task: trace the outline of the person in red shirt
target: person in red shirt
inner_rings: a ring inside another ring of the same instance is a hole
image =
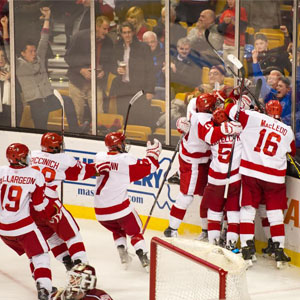
[[[233,67],[231,63],[227,59],[227,55],[235,53],[235,0],[227,0],[228,8],[224,11],[220,17],[219,21],[218,30],[220,33],[224,35],[223,53],[223,57],[225,61],[229,66]],[[245,31],[248,23],[246,11],[244,7],[240,7],[240,57],[242,58],[244,57],[245,35]]]
[[[103,300],[114,300],[104,291],[96,288],[97,279],[95,270],[92,266],[85,264],[78,264],[72,268],[72,270],[68,273],[69,281],[67,287],[58,291],[52,296],[51,300],[96,300],[94,299]]]

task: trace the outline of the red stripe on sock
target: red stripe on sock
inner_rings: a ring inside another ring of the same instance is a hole
[[[81,242],[79,242],[74,244],[69,248],[69,252],[71,257],[75,254],[79,252],[84,251],[85,253],[85,248],[83,243]]]
[[[51,280],[52,280],[51,270],[47,268],[36,268],[34,272],[34,276],[35,280],[37,280],[41,278],[47,278]]]
[[[208,221],[208,231],[214,230],[219,231],[221,230],[221,227],[220,222],[209,220]]]
[[[255,228],[254,223],[241,223],[240,226],[240,234],[254,234],[254,232]]]
[[[279,225],[271,226],[270,228],[270,232],[272,237],[279,236],[285,236],[285,233],[284,224],[277,224]]]
[[[170,215],[180,220],[184,220],[183,219],[185,215],[186,211],[185,209],[180,209],[173,205],[171,210]]]
[[[238,234],[239,234],[240,226],[240,224],[234,223],[228,223],[228,227],[227,232],[232,232]]]
[[[261,222],[263,227],[269,227],[270,225],[269,220],[268,222],[268,218],[263,218]]]
[[[55,247],[51,249],[52,252],[55,257],[56,257],[65,252],[69,250],[68,249],[65,243],[62,243],[62,244]]]

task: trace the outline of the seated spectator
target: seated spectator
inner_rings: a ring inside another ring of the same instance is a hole
[[[155,93],[153,97],[155,99],[161,99],[161,100],[165,99],[165,78],[164,74],[162,70],[165,58],[165,54],[164,49],[162,43],[159,42],[155,33],[151,31],[148,31],[144,33],[143,38],[143,42],[144,42],[149,45],[153,59],[155,76],[156,79],[155,84]]]
[[[177,43],[177,51],[174,57],[172,57],[170,66],[171,68],[171,75],[170,73],[171,81],[171,86],[174,90],[175,95],[179,92],[188,92],[193,91],[195,87],[199,86],[202,82],[202,69],[194,63],[190,56],[191,50],[191,43],[189,39],[185,38],[180,38]]]
[[[186,29],[183,28],[180,24],[176,23],[175,24],[176,14],[174,7],[172,5],[170,8],[170,21],[169,28],[170,36],[169,34],[170,44],[170,49],[171,53],[177,52],[176,51],[177,41],[181,38],[185,37],[186,35]],[[157,35],[158,40],[164,44],[165,40],[165,7],[163,7],[161,11],[161,18],[158,22],[158,25],[153,28],[153,33],[154,31]]]
[[[69,66],[68,75],[70,81],[69,86],[69,93],[74,102],[77,118],[80,124],[84,124],[84,122],[91,123],[91,119],[85,120],[85,107],[87,106],[90,113],[92,104],[91,85],[91,50],[90,29],[86,30],[81,30],[72,38],[70,46],[65,55],[65,60]],[[96,20],[96,45],[97,91],[97,112],[104,113],[103,104],[105,96],[105,91],[107,84],[107,79],[112,67],[112,60],[113,44],[111,40],[108,36],[109,26],[110,22],[108,18],[104,16],[99,16]]]
[[[223,53],[223,57],[225,61],[229,66],[233,67],[233,65],[229,62],[227,58],[229,54],[235,54],[235,0],[227,0],[228,7],[221,15],[219,20],[218,31],[224,36]],[[247,25],[248,19],[247,21],[247,16],[245,8],[241,6],[240,11],[240,57],[243,58],[244,56],[245,36],[245,32]]]
[[[281,116],[282,122],[288,125],[291,125],[291,105],[292,101],[291,100],[291,85],[290,80],[286,77],[281,77],[278,82],[276,89],[277,92],[276,99],[279,100],[283,110]]]
[[[209,83],[208,84],[206,83],[201,84],[198,88],[199,92],[204,93],[210,93],[214,90],[219,90],[224,88],[224,83],[225,73],[226,75],[225,69],[223,65],[214,65],[216,66],[212,66],[208,74]]]
[[[118,113],[123,115],[125,118],[130,98],[140,90],[144,90],[145,95],[142,97],[132,106],[129,119],[129,123],[137,125],[141,125],[153,127],[155,120],[154,114],[156,109],[150,105],[154,92],[155,80],[154,67],[149,46],[144,43],[138,41],[132,24],[128,22],[123,22],[120,26],[120,32],[121,38],[115,46],[114,53],[113,68],[113,72],[117,75],[113,81],[110,92],[110,97],[116,99]]]
[[[143,10],[140,7],[134,6],[127,11],[126,17],[126,21],[132,24],[135,30],[135,33],[139,41],[142,41],[144,33],[149,30],[145,21],[144,16]]]
[[[262,81],[262,86],[260,94],[260,99],[261,97],[266,104],[268,101],[276,98],[277,90],[276,92],[277,85],[279,80],[283,75],[278,69],[270,67],[269,75],[267,77],[267,81],[265,78],[258,62],[257,55],[258,57],[258,51],[254,49],[252,52],[252,58],[253,62],[252,65],[255,82],[260,78]]]
[[[44,22],[38,47],[36,47],[33,42],[29,41],[25,42],[24,47],[22,47],[21,56],[16,59],[16,74],[23,93],[23,99],[26,104],[30,105],[31,115],[35,128],[40,129],[47,130],[48,117],[50,112],[61,108],[61,104],[53,92],[53,89],[49,81],[46,69],[46,54],[48,45],[49,33],[49,21],[51,13],[50,8],[46,7],[40,8]],[[69,131],[74,132],[78,132],[79,129],[73,102],[71,98],[63,95],[65,111],[69,127]]]
[[[292,70],[292,65],[289,58],[289,52],[288,54],[287,49],[290,39],[286,26],[281,26],[282,31],[284,32],[285,38],[285,45],[281,47],[274,48],[270,50],[268,48],[268,40],[265,34],[259,33],[255,34],[254,47],[255,51],[252,56],[252,60],[250,63],[256,63],[258,62],[264,75],[271,68],[277,68],[283,75],[285,70],[290,74]],[[249,68],[249,75],[252,75],[252,70],[251,70],[253,66],[250,64],[248,70]],[[255,56],[253,59],[253,55]]]
[[[217,24],[215,22],[215,15],[214,11],[208,9],[201,12],[200,16],[196,25],[194,28],[192,28],[187,37],[191,42],[191,46],[192,50],[196,52],[199,56],[200,63],[202,66],[206,66],[210,67],[220,63],[219,59],[209,45],[206,40],[205,35],[205,30],[208,29],[210,33],[209,36],[209,40],[216,50],[222,50],[223,43],[224,37],[218,32],[217,28]]]

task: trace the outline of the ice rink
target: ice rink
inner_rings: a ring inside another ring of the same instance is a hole
[[[97,286],[109,293],[114,300],[144,300],[148,299],[149,287],[149,275],[143,270],[136,256],[134,258],[128,270],[122,270],[119,260],[119,257],[112,240],[111,234],[95,221],[89,220],[78,219],[82,234],[87,250],[89,261],[96,269],[98,277],[98,282]],[[296,300],[300,300],[300,268],[290,266],[282,270],[277,270],[273,260],[258,256],[258,260],[251,269],[247,270],[247,275],[248,289],[252,300]],[[35,286],[29,270],[28,260],[26,256],[18,257],[17,254],[1,242],[0,245],[1,261],[0,268],[0,300],[32,300],[37,299]],[[51,264],[52,268],[53,284],[58,287],[64,286],[66,281],[66,276],[64,266],[56,261],[51,254]],[[150,240],[152,236],[162,236],[161,232],[146,230],[145,237],[150,246]],[[133,248],[130,246],[129,251],[133,253]],[[172,280],[171,274],[169,279]]]

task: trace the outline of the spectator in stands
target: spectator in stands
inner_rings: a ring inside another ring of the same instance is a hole
[[[92,101],[91,88],[91,50],[90,29],[78,31],[72,39],[70,46],[65,55],[65,60],[69,66],[68,74],[70,82],[69,85],[69,93],[74,102],[77,117],[81,125],[82,124],[86,123],[90,124],[91,119],[86,120],[84,112],[86,105],[91,110]],[[105,91],[107,84],[107,79],[112,67],[112,60],[113,44],[111,40],[108,36],[109,26],[110,22],[108,18],[104,16],[99,16],[96,20],[96,57],[97,79],[97,113],[103,113],[103,100],[106,96]]]
[[[291,85],[290,80],[286,77],[281,77],[279,80],[276,88],[277,92],[276,99],[279,100],[282,107],[282,112],[281,116],[282,122],[288,125],[291,125],[291,103],[292,105],[291,96]]]
[[[281,26],[281,30],[284,32],[285,40],[285,45],[271,49],[268,48],[268,40],[265,34],[259,33],[255,34],[254,48],[254,52],[252,56],[253,62],[254,63],[253,55],[255,56],[255,60],[259,63],[261,69],[264,74],[270,69],[270,67],[279,69],[282,74],[284,74],[285,69],[290,75],[292,70],[292,65],[289,58],[289,54],[287,51],[288,44],[290,43],[290,38],[286,26]],[[252,74],[250,65],[249,71],[249,75]]]
[[[16,74],[20,84],[23,94],[24,102],[30,106],[31,114],[35,128],[42,129],[47,129],[48,116],[50,112],[61,108],[61,104],[57,98],[53,93],[53,90],[48,78],[48,75],[46,71],[46,54],[48,45],[49,33],[49,22],[51,13],[50,8],[44,7],[40,9],[44,23],[39,44],[37,48],[33,42],[29,41],[26,42],[21,52],[21,56],[16,59]],[[71,98],[63,95],[66,116],[69,126],[69,131],[74,132],[78,132],[78,124],[73,103]]]
[[[154,65],[155,79],[156,77],[155,86],[155,93],[153,98],[155,99],[159,99],[164,100],[165,98],[165,78],[164,74],[162,70],[165,58],[165,54],[164,49],[162,43],[159,42],[156,35],[153,31],[148,31],[144,33],[143,38],[143,42],[144,42],[149,45],[152,55]]]
[[[188,92],[193,91],[195,87],[196,87],[202,83],[202,69],[194,63],[190,56],[191,50],[191,43],[189,39],[185,38],[180,38],[177,43],[177,51],[175,56],[173,57],[170,65],[171,69],[171,86],[174,90],[175,95],[179,92]]]
[[[205,30],[208,29],[210,33],[209,38],[210,43],[218,50],[222,50],[223,43],[224,37],[218,32],[217,27],[218,27],[215,21],[215,12],[209,9],[201,12],[200,16],[197,23],[195,27],[191,29],[187,37],[191,42],[191,46],[192,50],[198,54],[200,62],[199,63],[203,66],[208,66],[210,67],[214,65],[219,64],[219,59],[208,44],[205,37]]]
[[[224,66],[222,65],[216,65],[211,67],[208,74],[208,78],[209,82],[208,83],[204,83],[199,86],[198,89],[201,93],[210,93],[215,89],[223,89],[224,87],[224,80],[226,72]]]
[[[227,0],[228,8],[224,11],[220,17],[219,21],[218,30],[224,36],[223,53],[223,57],[225,61],[229,66],[233,67],[231,63],[227,59],[228,54],[234,54],[235,50],[235,0]],[[241,7],[240,10],[240,57],[243,58],[244,56],[245,37],[245,33],[248,21],[246,11],[244,7]]]
[[[130,115],[129,122],[136,125],[154,126],[155,118],[151,113],[153,113],[154,109],[151,105],[151,101],[154,93],[155,80],[154,67],[149,46],[144,43],[138,41],[132,24],[128,22],[123,22],[120,26],[120,32],[121,38],[115,46],[113,63],[114,65],[113,72],[118,76],[113,80],[110,92],[111,100],[114,98],[116,99],[118,113],[123,115],[125,117],[130,99],[134,94],[140,90],[144,90],[145,95],[132,106]]]
[[[270,100],[274,99],[276,98],[277,90],[276,90],[279,79],[284,75],[276,68],[272,68],[266,80],[264,76],[259,63],[258,62],[258,52],[255,48],[252,52],[252,58],[253,64],[252,62],[253,75],[256,82],[259,78],[262,79],[262,86],[260,96],[264,101],[266,103]]]
[[[149,30],[145,21],[144,16],[143,10],[140,7],[136,6],[132,6],[127,12],[126,17],[126,21],[132,24],[135,30],[136,35],[139,41],[143,41],[143,34]]]
[[[171,53],[177,52],[176,51],[177,41],[181,38],[185,37],[186,35],[186,31],[180,24],[176,23],[175,24],[176,14],[174,7],[171,6],[170,9],[170,25],[169,23],[170,29],[170,49]],[[161,18],[158,22],[157,26],[153,28],[153,30],[157,35],[159,41],[163,43],[165,42],[165,7],[163,7],[161,11]]]

